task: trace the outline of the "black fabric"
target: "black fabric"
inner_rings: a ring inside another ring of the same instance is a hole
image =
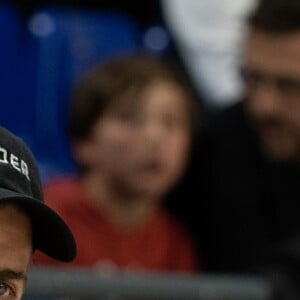
[[[76,255],[76,244],[72,233],[67,225],[58,214],[44,204],[42,189],[38,168],[34,157],[29,149],[22,140],[4,128],[0,126],[0,204],[7,204],[16,205],[22,208],[28,215],[32,223],[33,237],[33,247],[40,250],[50,256],[59,260],[66,261],[70,261],[74,259]]]
[[[278,290],[278,299],[300,299],[300,211],[298,203],[300,196],[300,170],[296,164],[276,164],[269,161],[261,154],[256,137],[244,114],[242,104],[240,103],[212,117],[206,125],[196,151],[189,177],[190,182],[186,187],[184,201],[169,201],[169,208],[186,221],[197,238],[202,257],[208,272],[244,273],[255,272],[267,274]],[[288,285],[294,286],[293,293]],[[288,291],[294,295],[288,297]],[[278,278],[284,278],[281,282]],[[282,284],[278,284],[278,279]]]

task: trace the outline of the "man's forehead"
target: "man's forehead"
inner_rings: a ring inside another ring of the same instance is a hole
[[[266,32],[256,29],[252,29],[246,42],[245,53],[245,64],[252,64],[267,68],[271,71],[280,71],[284,72],[286,71],[300,75],[300,30],[295,32],[280,34]]]

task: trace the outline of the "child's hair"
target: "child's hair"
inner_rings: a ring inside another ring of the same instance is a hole
[[[184,77],[172,64],[152,56],[139,54],[132,55],[108,60],[103,64],[98,66],[86,74],[78,83],[75,87],[71,103],[69,125],[71,139],[73,143],[83,141],[88,138],[93,126],[106,110],[119,99],[126,96],[130,91],[136,95],[153,82],[163,80],[169,81],[177,83],[185,89],[188,98],[191,98],[190,104],[191,128],[191,133],[194,134],[197,127],[198,118],[192,94]]]

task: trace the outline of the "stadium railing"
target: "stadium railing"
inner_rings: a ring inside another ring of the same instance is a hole
[[[121,300],[125,299],[154,300],[261,300],[269,300],[271,296],[271,287],[269,283],[262,278],[256,277],[235,276],[227,274],[183,275],[173,274],[133,273],[128,271],[116,273],[106,273],[82,269],[52,269],[32,268],[29,273],[29,278],[26,289],[25,299],[51,299],[55,298],[64,299],[90,299]]]

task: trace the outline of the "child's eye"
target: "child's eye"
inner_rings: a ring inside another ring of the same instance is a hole
[[[142,118],[141,114],[134,112],[121,112],[117,114],[117,118],[121,121],[123,122],[135,124],[140,124],[143,120],[143,116]]]
[[[165,127],[170,129],[183,127],[185,124],[184,119],[178,116],[170,115],[165,115],[163,119],[163,123]]]
[[[127,121],[131,120],[135,118],[135,114],[134,114],[131,112],[121,112],[117,114],[117,117],[122,120]]]

